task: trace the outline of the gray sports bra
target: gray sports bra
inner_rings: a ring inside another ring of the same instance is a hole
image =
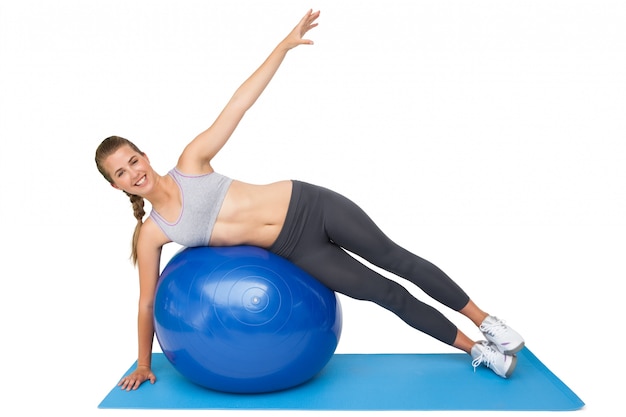
[[[150,216],[170,240],[186,247],[205,246],[209,244],[213,229],[224,199],[231,183],[232,179],[215,172],[201,175],[186,175],[174,168],[168,173],[178,185],[181,193],[182,207],[179,217],[174,223],[168,223],[155,209],[151,210]]]

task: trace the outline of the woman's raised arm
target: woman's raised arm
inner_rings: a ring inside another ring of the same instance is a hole
[[[230,137],[248,109],[254,104],[271,80],[281,64],[289,50],[297,46],[305,44],[314,44],[311,40],[303,38],[305,34],[311,29],[317,26],[316,20],[321,12],[309,10],[292,30],[274,49],[261,65],[235,92],[232,97],[214,122],[209,128],[201,133],[186,146],[178,161],[178,168],[189,174],[199,174],[213,171],[209,163],[225,144]]]

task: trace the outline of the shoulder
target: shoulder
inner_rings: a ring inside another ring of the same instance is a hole
[[[144,222],[141,227],[139,234],[138,249],[153,249],[160,248],[164,245],[171,242],[171,241],[158,226],[150,216]]]
[[[175,168],[178,172],[190,175],[200,175],[214,172],[209,160],[198,157],[199,151],[197,143],[191,142],[183,151],[178,160]]]
[[[152,299],[154,288],[158,279],[162,247],[170,241],[152,220],[149,217],[141,226],[140,232],[137,244],[137,264],[139,269],[140,285],[142,296],[146,295],[148,299]]]

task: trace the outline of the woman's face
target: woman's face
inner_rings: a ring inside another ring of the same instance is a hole
[[[154,173],[146,155],[135,151],[129,145],[124,145],[117,150],[105,159],[103,166],[113,181],[112,186],[117,189],[123,190],[130,194],[142,196],[146,194],[152,187],[154,180]]]

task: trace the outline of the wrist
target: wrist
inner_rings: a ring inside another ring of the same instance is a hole
[[[276,50],[285,54],[290,50],[294,48],[295,46],[290,43],[287,38],[285,38],[277,45]]]

